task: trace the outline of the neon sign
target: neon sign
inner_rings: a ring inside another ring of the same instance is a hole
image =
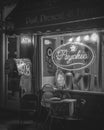
[[[69,42],[65,44],[60,46],[54,50],[52,54],[52,58],[53,62],[56,66],[66,70],[78,70],[86,67],[93,63],[95,55],[94,50],[93,52],[92,48],[87,45],[83,43],[77,42],[73,42],[71,43]]]

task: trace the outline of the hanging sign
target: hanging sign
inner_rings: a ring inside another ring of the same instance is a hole
[[[70,42],[65,44],[64,44],[60,46],[53,51],[52,58],[53,62],[56,66],[66,70],[77,70],[82,69],[88,66],[93,63],[95,55],[94,50],[89,46],[83,43],[77,42]]]
[[[18,73],[21,75],[30,76],[31,74],[31,61],[28,59],[24,59],[20,58],[22,59],[15,59],[15,60],[17,67]]]

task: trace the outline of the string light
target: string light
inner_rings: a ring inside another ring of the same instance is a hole
[[[90,39],[89,35],[85,35],[83,38],[84,41],[89,41]]]
[[[81,37],[79,36],[78,36],[75,41],[78,42],[82,41],[81,40]]]
[[[73,41],[73,37],[69,39],[68,42],[72,42]]]
[[[90,40],[94,42],[98,41],[98,34],[97,33],[93,33],[90,38]]]

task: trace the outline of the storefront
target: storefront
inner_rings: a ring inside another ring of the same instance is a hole
[[[52,86],[56,92],[57,93],[58,92],[62,93],[62,95],[58,97],[62,98],[65,93],[69,92],[72,98],[76,99],[82,102],[83,106],[83,108],[80,112],[84,114],[83,116],[95,116],[95,115],[92,114],[98,114],[97,116],[99,116],[99,112],[103,112],[103,105],[100,100],[103,100],[103,90],[104,92],[103,83],[103,45],[103,41],[101,40],[103,36],[103,31],[99,30],[92,29],[92,30],[85,31],[73,33],[66,33],[50,35],[46,35],[41,37],[41,64],[42,68],[41,75],[42,83],[41,87],[43,87],[47,84]],[[59,85],[56,83],[59,82]]]
[[[90,117],[99,118],[103,117],[104,111],[104,80],[103,82],[104,74],[104,70],[103,66],[104,62],[103,52],[104,46],[103,44],[104,40],[104,15],[100,7],[92,7],[92,6],[88,8],[82,7],[71,9],[66,8],[63,12],[62,8],[49,9],[31,11],[14,13],[11,20],[14,24],[14,32],[15,36],[18,36],[18,45],[21,45],[17,51],[24,50],[26,43],[32,43],[34,49],[32,55],[30,56],[31,49],[27,56],[26,49],[23,56],[23,51],[19,52],[18,58],[27,58],[31,59],[32,65],[32,86],[35,93],[37,93],[44,88],[45,84],[51,85],[55,91],[59,91],[65,93],[69,93],[71,96],[71,98],[77,99],[78,103],[81,103],[80,116],[84,118]],[[57,84],[57,80],[61,80],[62,86]],[[63,83],[60,76],[64,77]],[[18,20],[20,16],[21,16],[21,20]],[[27,48],[28,50],[28,45]]]

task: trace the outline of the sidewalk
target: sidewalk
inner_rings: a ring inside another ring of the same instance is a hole
[[[17,111],[13,111],[9,110],[0,109],[0,130],[43,130],[43,125],[40,123],[39,122],[37,126],[36,123],[37,122],[32,119],[36,117],[32,116],[34,117],[28,116],[28,114],[26,114],[24,120],[23,119],[23,124],[20,123],[20,118],[19,114],[21,114]],[[48,130],[47,127],[45,127],[44,130]],[[46,123],[46,126],[47,126],[48,123]]]
[[[43,125],[42,124],[38,124],[38,127],[36,127],[36,122],[32,120],[29,120],[28,116],[26,119],[25,117],[24,124],[25,125],[21,125],[19,121],[19,115],[18,111],[17,113],[14,111],[10,111],[0,110],[0,130],[48,130],[46,126],[49,125],[50,125],[49,123],[49,119],[48,122],[47,121],[45,125],[46,125],[45,128],[43,129]],[[54,119],[52,123],[51,121],[51,128],[50,130],[70,130],[68,129],[72,130],[76,130],[76,127],[79,130],[85,130],[85,127],[88,130],[92,130],[97,128],[99,130],[104,130],[104,126],[102,129],[101,125],[102,127],[101,122],[99,126],[97,121],[92,122],[94,121],[93,120],[77,121],[69,120],[71,121],[65,120],[56,120]]]
[[[24,122],[24,126],[21,126],[20,122],[19,121],[19,112],[13,111],[11,111],[7,110],[9,111],[2,109],[0,109],[0,130],[36,130],[35,126],[35,122],[34,122],[31,120],[26,119]]]

